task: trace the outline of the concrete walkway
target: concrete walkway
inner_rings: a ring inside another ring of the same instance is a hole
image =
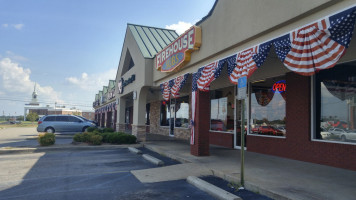
[[[342,200],[356,199],[356,171],[353,171],[321,165],[304,162],[256,153],[249,152],[247,151],[245,155],[245,188],[257,192],[275,199],[304,199],[302,200],[318,199],[329,200],[333,199]],[[239,182],[240,176],[240,150],[235,150],[212,146],[210,149],[210,156],[204,157],[196,157],[190,154],[190,147],[188,143],[173,141],[155,141],[153,142],[146,142],[144,146],[154,151],[185,163],[194,163],[194,165],[190,165],[192,172],[197,176],[197,170],[201,169],[201,175],[206,175],[207,169],[216,176],[223,178],[229,181]],[[151,171],[147,172],[152,179],[156,178]],[[189,176],[186,169],[182,177]],[[144,176],[144,172],[140,172],[140,176]],[[145,180],[149,182],[155,180]]]

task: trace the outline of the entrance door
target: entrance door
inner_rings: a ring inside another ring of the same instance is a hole
[[[235,114],[235,126],[234,143],[234,148],[237,149],[241,149],[241,136],[242,128],[241,130],[242,108],[242,101],[240,100],[235,100],[236,104]],[[245,137],[244,135],[245,148],[246,150],[247,142],[246,144],[247,126],[247,121],[246,108],[246,104],[245,107]]]
[[[171,104],[170,107],[170,117],[169,122],[170,130],[169,134],[170,136],[174,136],[174,131],[175,115],[175,104]]]

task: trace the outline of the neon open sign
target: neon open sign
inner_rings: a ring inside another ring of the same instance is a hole
[[[286,81],[284,80],[280,80],[282,81],[279,81],[273,84],[272,89],[273,92],[275,93],[279,93],[286,92]]]

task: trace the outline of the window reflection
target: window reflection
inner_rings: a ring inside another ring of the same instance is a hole
[[[217,90],[211,92],[210,96],[211,102],[210,130],[217,131],[227,131],[232,132],[234,129],[234,112],[233,114],[234,106],[234,87],[232,86],[233,87],[229,87]]]
[[[277,136],[285,136],[286,134],[285,126],[286,118],[286,91],[287,93],[285,77],[280,77],[272,78],[257,82],[251,84],[252,88],[251,94],[250,123],[251,125],[250,130],[250,134],[266,135]]]
[[[356,74],[352,67],[353,66],[338,66],[332,69],[326,70],[316,76],[316,90],[317,92],[316,97],[317,113],[319,121],[319,126],[317,126],[317,130],[316,139],[329,140],[329,141],[356,142],[356,120],[355,116],[356,110],[355,106],[356,92]]]

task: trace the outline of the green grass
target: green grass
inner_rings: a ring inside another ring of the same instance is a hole
[[[37,122],[33,122],[25,121],[20,124],[0,124],[0,128],[6,128],[21,127],[37,127]]]

